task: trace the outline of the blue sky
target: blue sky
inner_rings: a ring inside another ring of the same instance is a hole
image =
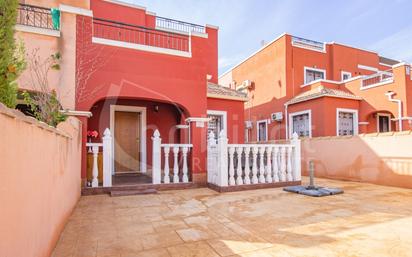
[[[412,21],[411,17],[412,1],[408,0],[349,0],[343,1],[309,0],[191,0],[122,0],[146,7],[148,11],[155,11],[157,15],[200,24],[210,24],[219,26],[219,74],[223,73],[260,48],[262,40],[269,42],[284,32],[314,40],[329,42],[333,41],[375,51],[386,57],[412,62]]]

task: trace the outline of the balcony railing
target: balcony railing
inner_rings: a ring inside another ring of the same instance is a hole
[[[391,68],[390,70],[384,71],[379,72],[366,77],[362,80],[362,87],[370,87],[381,83],[393,81],[393,72]]]
[[[93,35],[94,37],[136,44],[182,51],[189,52],[190,48],[189,36],[171,32],[167,32],[135,25],[112,21],[98,18],[94,18],[93,21],[94,28]]]
[[[156,27],[172,30],[179,31],[187,32],[187,33],[191,32],[195,31],[193,32],[205,33],[205,27],[200,25],[195,24],[167,18],[156,16]]]
[[[34,27],[47,29],[58,30],[53,24],[53,20],[50,8],[47,8],[36,6],[24,4],[20,4],[18,8],[17,19],[17,24],[21,25],[30,26]]]
[[[311,40],[294,36],[292,38],[292,45],[295,46],[313,50],[325,52],[325,44],[321,42]]]

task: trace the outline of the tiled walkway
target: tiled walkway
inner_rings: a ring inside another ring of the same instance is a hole
[[[162,192],[156,195],[143,195],[112,198],[108,196],[92,196],[82,197],[63,233],[54,253],[54,257],[81,257],[175,256],[179,257],[192,256],[373,256],[412,256],[412,190],[403,189],[356,183],[325,180],[317,180],[319,184],[343,187],[346,192],[342,195],[320,198],[313,198],[284,192],[280,189],[268,189],[220,194],[208,189],[196,189]]]

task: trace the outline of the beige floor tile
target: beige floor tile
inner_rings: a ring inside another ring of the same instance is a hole
[[[179,244],[184,242],[183,241],[175,231],[171,231],[167,232],[164,232],[152,234],[145,235],[140,238],[140,241],[143,248],[144,249],[161,248],[175,245]]]
[[[185,242],[189,242],[205,240],[218,237],[218,235],[212,231],[208,229],[198,227],[196,228],[191,228],[178,230],[176,231],[179,235]]]
[[[206,243],[202,241],[201,242],[187,243],[171,247],[168,247],[167,249],[172,257],[219,257],[219,255]]]

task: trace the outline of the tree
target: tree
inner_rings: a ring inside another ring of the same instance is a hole
[[[24,55],[24,49],[23,44],[17,45],[14,38],[14,28],[16,21],[18,2],[17,0],[1,0],[0,3],[0,102],[11,108],[15,108],[17,97],[17,85],[15,81],[25,66]]]

